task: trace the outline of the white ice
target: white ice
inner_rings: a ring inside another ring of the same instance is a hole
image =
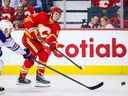
[[[6,92],[5,90],[4,95],[2,92],[1,96],[128,96],[128,76],[93,76],[85,75],[87,76],[70,76],[73,78],[77,80],[78,80],[86,85],[91,86],[95,85],[103,80],[104,84],[101,88],[94,90],[90,90],[70,80],[65,78],[65,77],[58,75],[55,76],[47,76],[46,78],[51,81],[51,87],[46,87],[38,88],[34,87],[35,83],[35,78],[36,77],[32,76],[27,77],[32,80],[32,83],[29,85],[16,85],[17,81],[17,76],[1,76],[0,79],[0,86],[4,86],[6,88]],[[126,82],[126,85],[122,86],[121,87],[121,82],[124,81]]]

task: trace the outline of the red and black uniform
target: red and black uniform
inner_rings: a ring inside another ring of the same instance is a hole
[[[44,12],[41,12],[35,16],[33,16],[25,18],[24,23],[25,31],[22,41],[25,47],[29,49],[31,52],[34,58],[38,57],[40,62],[43,62],[41,63],[46,64],[50,55],[53,50],[52,48],[57,45],[57,40],[56,40],[58,36],[58,34],[60,30],[60,26],[57,22],[53,23],[50,23],[49,20],[49,16],[48,14]],[[23,69],[21,72],[20,77],[21,78],[25,78],[26,73],[27,75],[27,71],[34,63],[34,61],[26,59],[24,62]],[[37,71],[37,75],[43,75],[44,73],[44,67],[42,66],[38,66]],[[53,46],[48,46],[51,45]]]

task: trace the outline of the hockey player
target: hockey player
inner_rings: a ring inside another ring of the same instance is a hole
[[[34,59],[36,59],[38,56],[39,61],[43,63],[44,64],[46,64],[51,53],[52,52],[54,52],[56,48],[63,48],[64,46],[64,45],[57,42],[57,38],[60,30],[60,26],[58,22],[57,22],[59,19],[61,15],[62,11],[60,8],[54,6],[53,8],[52,6],[49,13],[43,12],[38,13],[36,16],[32,16],[25,19],[24,24],[25,29],[26,29],[25,33],[23,37],[23,42],[24,46],[30,50]],[[20,73],[19,80],[18,78],[19,83],[26,84],[32,83],[31,82],[31,80],[25,78],[27,74],[29,69],[33,66],[34,62],[34,60],[30,60],[26,59],[23,64],[22,69]],[[39,83],[39,86],[46,86],[50,84],[50,81],[46,80],[44,77],[45,67],[42,65],[37,65],[36,76],[36,80],[38,85]]]
[[[0,23],[0,58],[2,56],[2,52],[1,47],[5,47],[11,50],[20,55],[24,55],[22,56],[27,59],[31,59],[31,53],[27,50],[23,50],[14,40],[11,36],[11,32],[13,32],[13,26],[11,22],[12,21],[6,20],[1,20]],[[4,63],[2,59],[0,59],[0,67],[2,70],[3,63]],[[0,87],[0,91],[4,91],[4,88],[2,87]]]

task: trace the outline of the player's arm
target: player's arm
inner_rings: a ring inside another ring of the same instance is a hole
[[[57,35],[56,35],[52,33],[50,28],[42,24],[39,24],[38,27],[38,33],[39,31],[38,37],[38,41],[45,45],[50,47],[52,51],[56,49],[57,48],[63,48],[64,46],[64,45],[57,42]]]
[[[1,22],[0,20],[0,30],[1,28],[0,33],[0,40],[4,43],[3,46],[4,46],[11,50],[20,55],[23,55],[24,58],[26,58],[30,59],[31,57],[31,53],[27,50],[23,50],[20,46],[20,45],[15,42],[13,38],[11,38],[11,32],[13,32],[13,25],[10,21],[6,20],[2,20]],[[6,42],[8,43],[5,43]]]
[[[32,19],[32,17],[28,16],[24,19],[23,23],[24,29],[25,27],[25,32],[23,33],[27,34],[25,35],[29,37],[29,39],[37,39],[38,30],[36,26],[35,28],[35,25]]]
[[[57,48],[63,48],[65,46],[57,41],[57,36],[54,34],[50,34],[45,40],[45,41],[49,46],[50,50],[53,51]]]

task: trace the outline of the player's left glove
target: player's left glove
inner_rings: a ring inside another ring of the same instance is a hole
[[[24,49],[25,51],[27,53],[22,56],[26,59],[32,60],[32,55],[30,51],[28,51],[30,50],[26,48]]]

